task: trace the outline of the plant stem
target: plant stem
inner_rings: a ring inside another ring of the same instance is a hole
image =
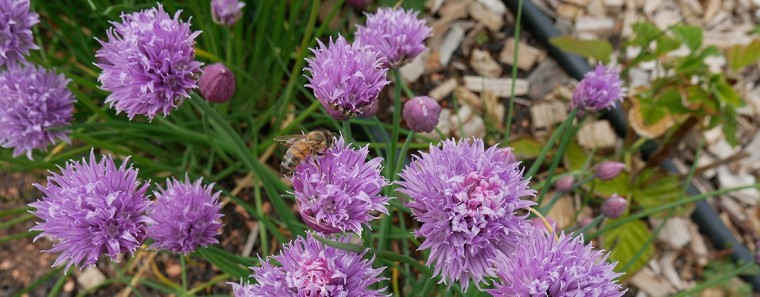
[[[400,71],[397,69],[393,69],[392,71],[394,79],[394,105],[393,120],[391,142],[391,147],[389,153],[389,157],[386,161],[389,166],[388,177],[390,180],[396,172],[395,163],[396,165],[396,151],[398,143],[399,137],[399,130],[401,115],[401,85],[402,83],[400,75]]]
[[[182,287],[183,291],[187,291],[187,282],[186,263],[185,256],[181,254],[179,254],[180,263],[181,269],[181,279]]]
[[[353,141],[350,124],[350,120],[347,119],[347,120],[342,121],[342,128],[343,136],[346,140],[347,143],[352,143]]]
[[[510,137],[514,105],[514,102],[516,98],[515,91],[516,81],[518,69],[517,64],[519,51],[519,47],[521,24],[522,9],[523,5],[523,0],[519,0],[516,15],[515,29],[514,36],[515,41],[514,44],[514,51],[512,67],[511,72],[511,84],[510,97],[507,114],[506,125],[505,133],[503,142],[508,142]]]

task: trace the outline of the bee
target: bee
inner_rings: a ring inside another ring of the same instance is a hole
[[[332,146],[334,138],[331,131],[321,129],[303,134],[275,137],[274,140],[280,142],[289,147],[280,165],[281,174],[288,176],[292,176],[293,172],[298,165],[309,156],[313,154],[322,155],[326,152],[328,148]]]

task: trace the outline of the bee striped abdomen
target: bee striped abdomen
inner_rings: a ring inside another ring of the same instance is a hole
[[[280,168],[282,173],[286,175],[291,175],[295,169],[306,156],[306,153],[309,151],[308,148],[304,149],[304,146],[299,142],[290,147],[283,158],[281,164]]]

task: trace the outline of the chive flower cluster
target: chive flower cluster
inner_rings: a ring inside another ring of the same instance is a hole
[[[218,200],[219,192],[213,194],[210,186],[203,186],[200,179],[192,184],[186,176],[185,181],[167,180],[167,186],[155,192],[156,200],[151,202],[147,193],[150,182],[138,180],[138,169],[133,168],[127,157],[118,167],[111,156],[104,156],[98,160],[93,149],[88,159],[71,160],[57,173],[51,172],[46,185],[34,184],[44,194],[41,199],[29,205],[36,209],[32,212],[40,221],[30,230],[42,232],[34,239],[49,237],[56,241],[53,248],[45,252],[62,252],[52,266],[66,264],[66,271],[71,265],[86,266],[94,265],[102,255],[106,255],[116,262],[121,254],[132,253],[150,237],[153,241],[151,247],[186,254],[206,245],[217,243],[216,236],[221,226],[218,220],[221,216]]]
[[[377,98],[382,90],[389,82],[386,77],[389,67],[396,68],[413,59],[425,49],[424,40],[430,36],[431,28],[422,20],[417,19],[417,13],[412,10],[380,8],[376,13],[367,15],[366,26],[357,26],[357,40],[350,44],[340,35],[334,42],[331,37],[327,45],[318,40],[319,47],[311,50],[315,57],[306,59],[308,65],[303,69],[308,73],[306,86],[312,89],[315,95],[330,116],[338,120],[345,120],[360,116],[368,115],[377,108]]]
[[[389,215],[389,186],[398,186],[397,192],[409,198],[404,203],[419,224],[414,236],[424,238],[419,249],[430,251],[426,264],[444,284],[479,288],[494,277],[494,288],[486,291],[493,296],[622,296],[625,292],[616,281],[620,274],[614,272],[606,253],[584,244],[582,238],[533,227],[526,213],[535,203],[528,199],[535,195],[511,149],[487,147],[481,139],[447,139],[414,156],[399,174],[400,180],[391,184],[381,173],[383,157],[369,159],[369,147],[354,148],[340,135],[324,154],[310,155],[294,169],[293,192],[302,219],[312,230],[284,245],[278,254],[261,260],[252,270],[253,282],[231,283],[235,296],[389,296],[386,288],[377,288],[385,267],[373,268],[374,258],[365,260],[366,251],[346,250],[324,243],[327,239],[342,247],[350,243],[351,236],[337,233],[360,233],[382,214]],[[34,184],[43,196],[29,205],[39,221],[30,229],[56,242],[48,252],[61,252],[53,266],[91,266],[105,256],[114,261],[151,241],[150,248],[186,254],[215,243],[222,227],[220,193],[200,178],[196,180],[170,178],[149,195],[150,181],[141,180],[128,157],[118,165],[109,154],[98,158],[93,149],[87,159],[71,160],[48,176],[46,185]],[[104,101],[131,120],[138,114],[152,120],[158,113],[166,116],[180,105],[199,84],[202,63],[195,60],[195,38],[200,35],[179,19],[179,12],[171,16],[161,6],[121,16],[121,22],[114,22],[96,55],[102,89],[112,93]],[[387,72],[408,62],[424,51],[431,29],[410,9],[380,9],[357,28],[357,40],[351,44],[341,36],[319,44],[305,69],[309,86],[330,116],[342,121],[367,114],[378,108],[377,97],[388,83]],[[74,97],[66,87],[68,80],[54,71],[27,64],[24,57],[34,46],[30,28],[39,21],[26,0],[0,0],[0,66],[6,65],[0,76],[0,99],[7,107],[0,112],[0,144],[30,158],[34,149],[44,150],[58,140],[69,142],[67,128],[72,120]],[[571,105],[596,111],[614,106],[625,90],[616,72],[600,65],[579,84]],[[403,117],[413,131],[429,131],[434,128],[441,108],[432,98],[419,97],[407,103]],[[211,101],[227,101],[234,93],[235,79],[223,65],[212,65],[200,83],[202,92]],[[244,2],[215,0],[211,4],[213,21],[230,27],[240,20]],[[624,212],[626,205],[612,199],[604,210],[610,218]],[[600,179],[614,178],[622,169],[612,164],[596,172]],[[572,178],[557,185],[566,192],[572,184]]]

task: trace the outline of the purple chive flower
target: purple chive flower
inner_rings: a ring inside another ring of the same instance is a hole
[[[7,148],[13,148],[13,157],[26,153],[27,158],[32,159],[32,149],[46,150],[47,146],[54,144],[57,139],[69,143],[67,126],[68,127],[73,118],[73,110],[75,99],[71,92],[66,87],[69,81],[62,75],[58,75],[53,71],[31,65],[29,66],[10,66],[6,71],[0,72],[0,103],[3,107],[0,111],[0,146]]]
[[[618,101],[622,101],[627,90],[623,87],[623,83],[620,78],[619,72],[617,68],[609,67],[599,64],[593,72],[586,73],[584,77],[576,87],[571,100],[571,107],[598,112],[604,109],[612,109]]]
[[[490,268],[495,260],[513,251],[518,240],[530,226],[526,216],[516,214],[516,210],[525,209],[536,203],[520,198],[534,195],[535,191],[528,189],[528,179],[523,178],[523,170],[513,158],[510,150],[502,149],[495,146],[485,149],[481,139],[464,139],[459,141],[445,140],[442,147],[431,145],[429,152],[414,157],[412,163],[404,168],[401,177],[399,192],[406,194],[411,198],[406,205],[411,209],[413,217],[422,224],[415,232],[416,236],[426,237],[419,249],[431,249],[426,265],[435,267],[434,274],[441,275],[444,283],[459,281],[465,291],[472,281],[477,287],[487,276],[492,275]]]
[[[196,78],[200,73],[202,63],[195,61],[195,39],[201,32],[191,32],[190,24],[179,20],[180,10],[172,17],[159,5],[158,7],[130,14],[123,14],[121,23],[113,22],[113,27],[107,31],[109,42],[99,41],[103,47],[96,53],[97,61],[96,65],[103,70],[98,79],[102,84],[101,88],[112,93],[104,100],[119,113],[126,112],[130,120],[138,114],[147,116],[151,120],[160,112],[165,116],[180,105],[192,89],[196,88]]]
[[[318,40],[319,48],[310,50],[315,54],[315,58],[306,58],[308,65],[304,70],[309,72],[307,87],[314,90],[315,97],[319,100],[330,116],[338,120],[344,120],[363,115],[375,105],[380,92],[389,82],[386,78],[387,69],[381,67],[382,61],[378,53],[364,46],[349,43],[340,35],[333,43],[332,37],[327,46]]]
[[[236,81],[233,72],[226,67],[221,63],[216,63],[204,67],[199,82],[199,91],[204,98],[210,102],[221,103],[229,101],[235,93],[236,87]]]
[[[566,236],[563,232],[557,239],[553,234],[540,230],[536,230],[517,244],[517,250],[508,257],[495,262],[496,267],[494,271],[501,280],[494,288],[486,291],[493,296],[500,297],[519,297],[542,296],[562,297],[577,296],[600,297],[621,297],[625,292],[620,284],[616,283],[616,279],[623,274],[612,271],[616,263],[607,263],[608,254],[602,251],[594,250],[591,244],[585,246],[581,236],[577,237]]]
[[[215,237],[222,225],[218,220],[222,217],[221,206],[218,199],[221,191],[213,193],[213,184],[202,186],[202,178],[192,184],[186,175],[184,183],[175,179],[167,180],[166,189],[159,187],[159,191],[154,192],[157,201],[148,209],[148,214],[155,222],[148,227],[149,237],[155,241],[150,248],[167,250],[178,253],[189,254],[198,248],[218,243]]]
[[[379,157],[366,161],[368,154],[368,146],[356,150],[346,143],[341,135],[324,155],[307,159],[296,167],[293,182],[296,201],[300,209],[300,214],[305,223],[318,232],[329,234],[349,231],[360,233],[363,225],[368,225],[369,221],[378,218],[373,212],[388,214],[387,207],[389,198],[380,194],[382,188],[388,185],[388,181],[381,175],[381,163],[383,159]]]
[[[427,96],[419,96],[411,99],[404,104],[403,113],[403,117],[409,128],[411,130],[415,132],[432,132],[438,124],[441,111],[441,107],[435,99]]]
[[[284,245],[281,253],[271,258],[280,263],[282,266],[274,266],[269,259],[265,260],[260,259],[261,267],[252,267],[253,273],[252,277],[256,279],[256,284],[232,285],[235,297],[279,296],[284,297],[320,296],[371,297],[389,296],[385,292],[387,288],[376,290],[370,288],[370,286],[384,279],[380,275],[384,268],[372,269],[373,259],[363,259],[363,254],[342,250],[325,245],[314,238],[308,233],[305,239],[300,236],[289,244]],[[336,241],[347,243],[349,238],[344,236]]]
[[[618,176],[622,171],[626,165],[620,162],[610,161],[604,161],[597,166],[595,170],[596,177],[602,180],[611,180]]]
[[[431,35],[431,28],[427,25],[425,20],[416,19],[418,12],[411,10],[384,8],[379,8],[376,13],[367,15],[366,26],[357,25],[356,38],[356,42],[370,46],[381,53],[381,57],[386,58],[386,66],[394,68],[399,67],[413,59],[425,50],[424,40]]]
[[[110,156],[105,156],[98,162],[92,150],[88,161],[83,158],[81,162],[70,160],[60,174],[51,172],[46,186],[34,184],[44,194],[43,198],[29,205],[37,209],[31,212],[43,221],[29,230],[42,231],[35,239],[48,235],[57,241],[53,248],[43,252],[62,252],[53,265],[54,267],[67,261],[66,270],[72,265],[88,266],[94,265],[102,254],[107,254],[114,262],[120,254],[135,251],[143,242],[147,234],[146,224],[153,222],[145,213],[151,202],[144,195],[150,183],[140,183],[137,179],[138,170],[131,167],[128,157],[118,168]]]
[[[245,3],[240,1],[234,0],[212,0],[211,3],[212,19],[216,24],[226,26],[233,26],[239,21],[242,16],[242,9],[245,5]]]
[[[7,65],[15,65],[19,62],[26,63],[25,55],[31,50],[35,50],[40,48],[34,43],[31,27],[39,22],[39,14],[30,11],[30,0],[0,0],[0,66]]]
[[[627,209],[628,205],[628,201],[624,198],[616,194],[614,194],[603,201],[601,208],[602,213],[607,217],[613,219],[617,218],[624,214]]]

